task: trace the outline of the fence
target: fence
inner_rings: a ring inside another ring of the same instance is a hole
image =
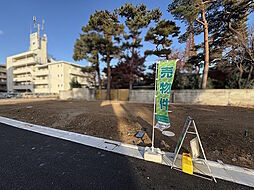
[[[225,106],[229,105],[236,106],[246,106],[244,107],[254,106],[254,89],[213,89],[209,90],[187,90],[175,91],[174,94],[174,102],[179,103],[197,104],[210,105],[220,105]]]
[[[129,99],[129,90],[127,89],[111,89],[110,94],[110,98],[111,100],[124,101],[128,101]],[[106,90],[102,89],[104,90],[96,90],[96,99],[99,100],[106,100]]]
[[[94,89],[80,88],[75,88],[71,90],[60,91],[59,96],[60,99],[64,100],[71,99],[75,99],[86,100],[90,101],[91,100],[95,100],[95,91]]]
[[[211,89],[207,90],[176,90],[172,91],[171,96],[171,102],[175,103],[188,104],[216,105],[227,106],[227,105],[238,106],[249,106],[254,107],[254,89]],[[126,101],[142,103],[153,103],[154,94],[154,90],[132,90],[130,93],[128,89],[112,89],[110,94],[111,100]],[[60,91],[60,99],[73,99],[96,100],[106,100],[106,90],[73,89],[69,91]]]
[[[254,106],[254,89],[209,89],[207,90],[176,90],[172,91],[171,96],[171,102],[175,103],[190,104],[215,105],[219,105],[224,106],[230,105],[235,106],[246,106],[244,107]],[[142,102],[153,103],[154,90],[133,90],[130,94],[130,101],[135,102]]]

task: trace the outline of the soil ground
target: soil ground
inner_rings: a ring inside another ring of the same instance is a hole
[[[143,146],[151,146],[151,141],[153,106],[152,104],[140,104],[124,102],[94,101],[71,101],[49,100],[0,100],[0,116],[3,116],[16,119],[23,121],[69,131],[96,136],[132,144],[137,144]],[[173,152],[178,138],[184,125],[187,115],[191,116],[195,120],[207,158],[210,160],[221,160],[225,163],[251,168],[254,168],[254,108],[226,107],[222,106],[188,105],[179,105],[171,104],[169,108],[173,113],[170,113],[171,127],[169,130],[177,134],[173,137],[169,137],[163,136],[159,130],[155,130],[155,146],[167,151]],[[186,152],[190,150],[189,141],[193,138],[190,134],[186,139],[182,149]],[[143,141],[135,137],[136,132],[144,130],[145,134]],[[245,129],[248,129],[248,137],[245,136]]]

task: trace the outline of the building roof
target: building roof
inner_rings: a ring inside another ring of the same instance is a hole
[[[56,62],[57,63],[62,63],[60,62],[68,64],[82,68],[86,67],[84,66],[70,62],[65,61],[61,60]]]
[[[31,54],[37,55],[36,54],[34,51],[27,51],[25,52],[24,52],[17,54],[9,56],[7,58],[11,57],[14,58],[23,56]]]
[[[62,61],[57,61],[50,63],[38,65],[35,65],[39,67],[44,67],[49,65],[63,63],[71,65],[82,68],[86,67],[85,66],[81,66],[81,65],[69,62],[61,60]]]

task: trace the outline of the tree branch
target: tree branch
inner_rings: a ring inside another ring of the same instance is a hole
[[[244,39],[241,33],[234,29],[232,26],[231,22],[229,22],[229,28],[233,33],[237,35],[239,41],[243,47],[249,55],[252,61],[252,64],[254,64],[254,56],[250,50],[250,48],[245,44]]]
[[[208,0],[204,2],[202,3],[205,4],[216,2],[218,0]]]
[[[197,22],[202,25],[205,25],[204,22],[200,21],[201,20],[196,19]]]

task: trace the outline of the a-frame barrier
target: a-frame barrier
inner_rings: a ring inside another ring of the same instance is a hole
[[[186,134],[189,134],[196,135],[197,138],[204,158],[204,163],[207,167],[210,173],[210,175],[212,178],[213,179],[207,178],[205,179],[207,179],[213,180],[212,179],[216,182],[217,182],[215,178],[212,173],[211,169],[207,162],[206,156],[201,142],[197,128],[195,123],[193,119],[189,116],[188,116],[185,123],[183,130],[178,140],[176,148],[175,147],[174,157],[171,168],[176,168],[175,165],[176,160],[183,143],[184,140],[186,136]],[[197,176],[204,178],[203,176],[196,174],[194,175]],[[190,131],[188,130],[192,127],[194,130]]]

